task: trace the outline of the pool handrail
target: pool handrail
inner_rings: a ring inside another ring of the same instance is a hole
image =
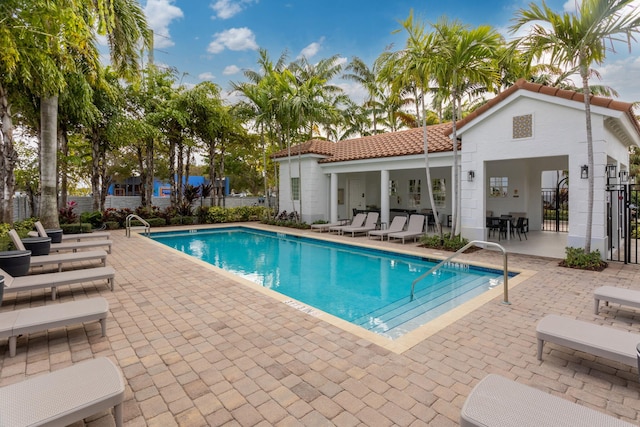
[[[129,237],[131,236],[131,229],[134,228],[143,229],[146,236],[149,236],[150,232],[150,224],[139,216],[135,214],[129,214],[126,218],[125,224],[126,228],[126,236]],[[143,224],[142,226],[131,226],[131,220],[133,219],[137,220]]]
[[[411,287],[411,301],[414,301],[414,289],[416,284],[432,273],[436,271],[470,247],[477,244],[481,245],[497,247],[502,252],[503,256],[504,285],[503,292],[503,299],[502,303],[507,305],[511,304],[508,299],[508,281],[507,252],[504,247],[494,242],[493,242],[475,240],[470,242],[450,256],[414,280]]]

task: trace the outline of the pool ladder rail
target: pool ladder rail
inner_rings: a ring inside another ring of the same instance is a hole
[[[126,236],[129,237],[131,236],[131,229],[142,229],[144,234],[149,237],[150,233],[150,224],[139,216],[135,214],[129,214],[126,218],[125,224],[126,226]],[[143,225],[137,226],[132,226],[131,223],[134,219],[140,222]]]
[[[469,248],[477,244],[483,246],[490,246],[498,248],[503,253],[503,268],[504,274],[503,287],[503,299],[502,303],[507,305],[511,304],[508,299],[508,269],[507,252],[504,247],[494,242],[493,242],[475,240],[470,242],[446,259],[442,261],[414,280],[411,287],[411,301],[414,301],[414,290],[417,283],[441,268],[448,265],[450,261]]]

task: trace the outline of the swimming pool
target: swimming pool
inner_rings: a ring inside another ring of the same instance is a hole
[[[457,306],[501,284],[503,280],[502,271],[459,264],[452,264],[439,270],[416,285],[414,300],[410,298],[412,281],[435,265],[438,261],[420,257],[285,234],[239,227],[192,230],[186,232],[170,232],[152,233],[151,238],[156,241],[315,308],[388,338],[395,339],[413,330]]]

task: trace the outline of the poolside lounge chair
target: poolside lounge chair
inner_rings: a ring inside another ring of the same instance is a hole
[[[341,235],[342,234],[342,230],[347,227],[362,227],[366,219],[366,214],[362,213],[357,213],[353,218],[351,224],[347,225],[337,226],[333,226],[329,228],[329,232],[333,232],[334,231]]]
[[[109,310],[109,306],[106,298],[98,297],[88,299],[23,309],[0,313],[0,338],[9,338],[9,356],[14,357],[16,353],[17,337],[23,335],[31,333],[45,331],[51,328],[59,327],[96,320],[101,323],[102,337],[106,336],[106,320]]]
[[[613,302],[622,305],[630,306],[636,308],[640,308],[640,291],[610,286],[598,287],[594,292],[594,314],[598,314],[599,310],[599,304],[600,300],[604,301],[606,306],[611,302]]]
[[[633,333],[557,315],[547,315],[539,321],[536,329],[537,341],[537,360],[542,360],[544,342],[547,341],[600,357],[610,359],[636,368],[640,363],[636,346],[640,343],[640,335]]]
[[[510,426],[527,426],[546,427],[567,426],[596,426],[629,427],[633,425],[595,410],[577,404],[534,388],[516,382],[495,374],[489,374],[474,387],[464,403],[460,415],[460,427]]]
[[[4,275],[5,279],[5,286],[4,291],[5,295],[8,293],[38,289],[51,288],[52,301],[56,299],[56,289],[60,286],[106,279],[112,291],[114,290],[115,280],[115,270],[110,266],[99,267],[59,272],[46,273],[15,277],[0,269],[0,275]]]
[[[93,239],[97,238],[104,239],[110,239],[110,231],[93,231],[95,232],[82,233],[62,234],[62,241],[80,241],[86,239]],[[39,220],[33,223],[37,230],[36,232],[29,232],[29,236],[34,236],[47,237],[48,235],[44,227]]]
[[[325,231],[329,231],[330,227],[343,226],[348,225],[346,220],[339,220],[338,222],[332,223],[319,223],[313,224],[311,225],[311,229],[312,231],[316,230],[320,232],[321,233]]]
[[[360,227],[348,226],[342,229],[341,231],[342,235],[350,233],[353,238],[356,233],[366,233],[376,229],[379,216],[379,212],[369,212],[367,215],[366,220],[364,225]]]
[[[407,217],[403,215],[399,215],[394,217],[388,229],[384,230],[373,230],[368,232],[368,237],[370,238],[373,236],[377,238],[379,236],[383,242],[385,237],[386,236],[391,233],[395,233],[403,231],[407,220]]]
[[[85,251],[79,252],[54,254],[31,257],[30,262],[30,266],[33,267],[49,265],[58,265],[58,271],[62,271],[62,265],[66,263],[95,260],[100,260],[103,266],[106,266],[107,253],[103,250],[94,250],[92,251]],[[21,250],[26,250],[16,231],[12,229],[8,233],[16,249]]]
[[[69,425],[98,413],[108,410],[113,407],[116,427],[123,427],[123,404],[125,393],[125,384],[120,370],[112,361],[105,357],[84,361],[62,369],[45,374],[30,377],[23,381],[0,388],[0,421],[3,426],[32,426],[39,425],[62,426]]]
[[[79,249],[93,248],[98,247],[107,246],[107,252],[111,254],[111,249],[113,241],[105,239],[101,239],[99,240],[83,241],[55,243],[51,243],[51,251],[71,250],[75,252]],[[42,225],[38,220],[35,224],[38,231],[39,237],[47,237],[46,231]]]
[[[403,244],[405,243],[405,240],[411,238],[415,241],[419,237],[424,234],[424,230],[425,216],[420,214],[412,214],[409,219],[407,230],[388,234],[388,240],[391,241],[391,239],[401,239]]]

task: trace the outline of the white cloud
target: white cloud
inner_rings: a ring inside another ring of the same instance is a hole
[[[348,62],[348,58],[344,57],[340,57],[335,61],[335,65],[343,65],[347,63]]]
[[[600,74],[603,80],[599,80],[595,77],[590,79],[590,85],[596,85],[601,84],[611,87],[619,93],[619,100],[626,102],[636,102],[640,101],[640,81],[637,77],[640,73],[640,56],[630,56],[626,58],[609,62],[602,66],[593,65]]]
[[[216,77],[210,72],[205,72],[200,74],[199,73],[198,78],[201,80],[212,80]]]
[[[223,75],[230,75],[237,74],[240,70],[240,68],[238,66],[234,65],[230,65],[226,67],[225,67],[223,71]]]
[[[234,28],[218,33],[214,34],[214,40],[209,45],[207,49],[208,53],[216,54],[222,52],[225,48],[233,51],[252,50],[257,50],[258,46],[255,40],[255,36],[251,30],[245,27],[241,28]]]
[[[321,37],[319,41],[310,44],[301,50],[300,54],[298,55],[298,59],[304,57],[308,59],[309,59],[316,55],[319,51],[324,40],[324,37]]]
[[[579,7],[581,3],[581,0],[568,0],[564,3],[563,7],[563,11],[571,13],[575,13],[576,11]]]
[[[171,38],[169,31],[169,26],[173,20],[184,17],[182,10],[173,4],[173,0],[148,0],[144,9],[148,24],[154,31],[154,47],[159,48],[169,47],[175,44]]]
[[[243,10],[249,5],[253,3],[257,3],[257,0],[217,0],[216,2],[211,4],[210,7],[214,10],[216,14],[213,18],[228,19],[239,13]]]

